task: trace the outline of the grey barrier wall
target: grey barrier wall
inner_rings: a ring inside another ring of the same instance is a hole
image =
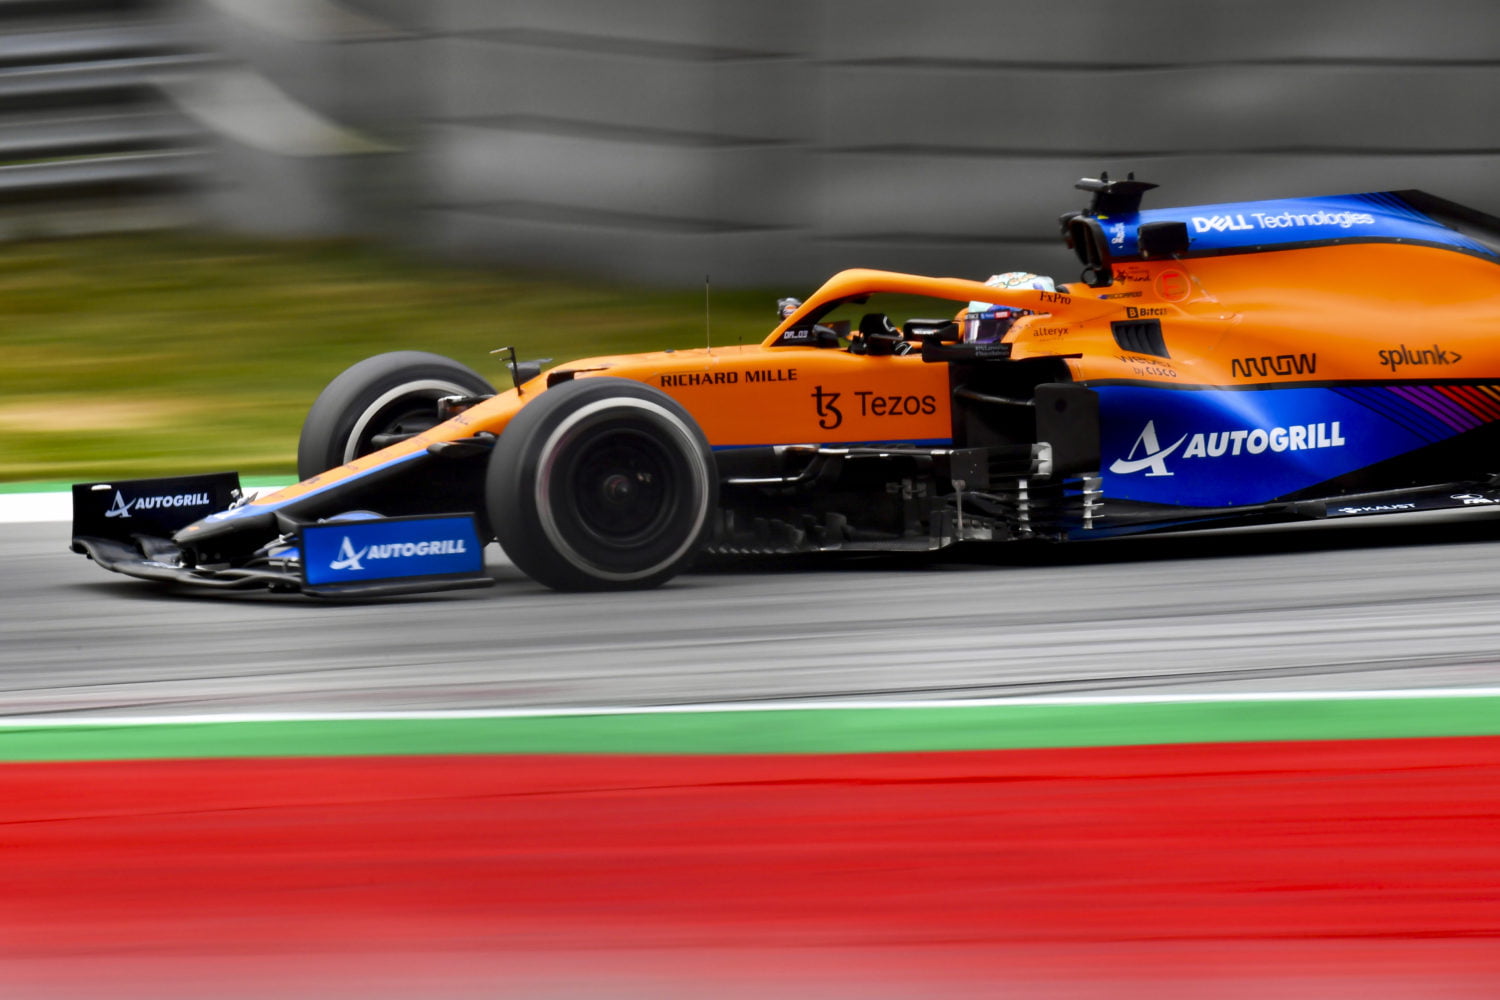
[[[0,4],[0,237],[8,238],[188,224],[197,218],[189,192],[205,181],[213,166],[201,130],[162,96],[154,81],[161,74],[187,71],[207,58],[187,41],[177,11],[155,0],[3,0]]]
[[[869,266],[973,276],[1020,268],[1077,276],[1057,237],[1056,215],[1085,202],[1072,181],[1105,170],[1158,182],[1150,206],[1417,187],[1500,215],[1494,176],[1500,157],[1500,5],[1493,0],[935,0],[919,5],[891,0],[430,0],[187,0],[185,18],[198,45],[223,57],[214,72],[167,87],[173,102],[214,135],[218,183],[206,193],[212,214],[236,227],[277,233],[371,233],[461,258],[667,284],[782,285],[802,290],[843,266]]]

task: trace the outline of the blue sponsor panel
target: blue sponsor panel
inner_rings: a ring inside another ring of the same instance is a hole
[[[1213,252],[1248,248],[1357,239],[1402,240],[1442,245],[1494,257],[1493,250],[1416,210],[1391,193],[1372,193],[1308,198],[1285,199],[1145,210],[1140,213],[1099,218],[1113,256],[1130,256],[1138,253],[1137,230],[1141,224],[1177,220],[1187,225],[1191,252]]]
[[[471,515],[326,522],[301,528],[301,552],[304,582],[311,587],[403,578],[477,574],[483,571],[483,550]]]
[[[1425,445],[1432,441],[1330,388],[1298,388],[1251,391],[1184,391],[1135,386],[1099,386],[1103,492],[1108,498],[1191,506],[1235,506],[1263,503]]]

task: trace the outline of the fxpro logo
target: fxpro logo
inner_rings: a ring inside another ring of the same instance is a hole
[[[132,509],[138,511],[183,507],[208,506],[212,503],[208,493],[204,492],[172,495],[143,497],[128,501],[124,499],[120,491],[116,490],[111,506],[105,512],[105,517],[118,518],[130,518]]]
[[[362,560],[374,561],[399,558],[409,558],[466,554],[467,550],[464,539],[438,539],[415,542],[372,544],[356,550],[348,536],[344,535],[336,557],[329,565],[330,569],[341,571],[361,571],[365,569]]]
[[[1267,428],[1240,429],[1212,432],[1188,432],[1168,445],[1162,445],[1152,419],[1148,421],[1126,456],[1115,460],[1108,469],[1111,473],[1125,475],[1144,471],[1149,477],[1174,475],[1167,465],[1167,458],[1189,459],[1261,454],[1267,452],[1301,451],[1343,447],[1346,443],[1338,421]]]

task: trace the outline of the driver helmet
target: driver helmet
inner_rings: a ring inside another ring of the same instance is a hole
[[[1031,310],[985,302],[971,301],[962,321],[964,343],[986,343],[999,341],[1018,317],[1031,314]],[[1027,272],[1013,271],[990,276],[985,285],[1007,289],[1032,289],[1053,292],[1057,290],[1052,278]]]

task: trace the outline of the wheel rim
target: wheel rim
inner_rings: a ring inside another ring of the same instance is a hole
[[[700,537],[708,515],[709,470],[694,434],[677,415],[650,400],[612,397],[585,404],[562,420],[539,449],[533,489],[538,526],[561,557],[594,580],[619,584],[645,579],[678,563]],[[622,485],[617,476],[635,480]]]
[[[629,429],[614,429],[597,434],[582,444],[566,471],[562,495],[569,498],[573,522],[594,541],[617,547],[635,546],[654,537],[675,518],[677,473],[672,456],[654,440]]]
[[[468,394],[469,390],[455,383],[437,380],[424,380],[399,386],[383,394],[366,407],[354,424],[344,444],[342,462],[347,463],[377,449],[373,442],[376,437],[392,434],[414,434],[430,429],[439,423],[435,404],[441,397]]]

